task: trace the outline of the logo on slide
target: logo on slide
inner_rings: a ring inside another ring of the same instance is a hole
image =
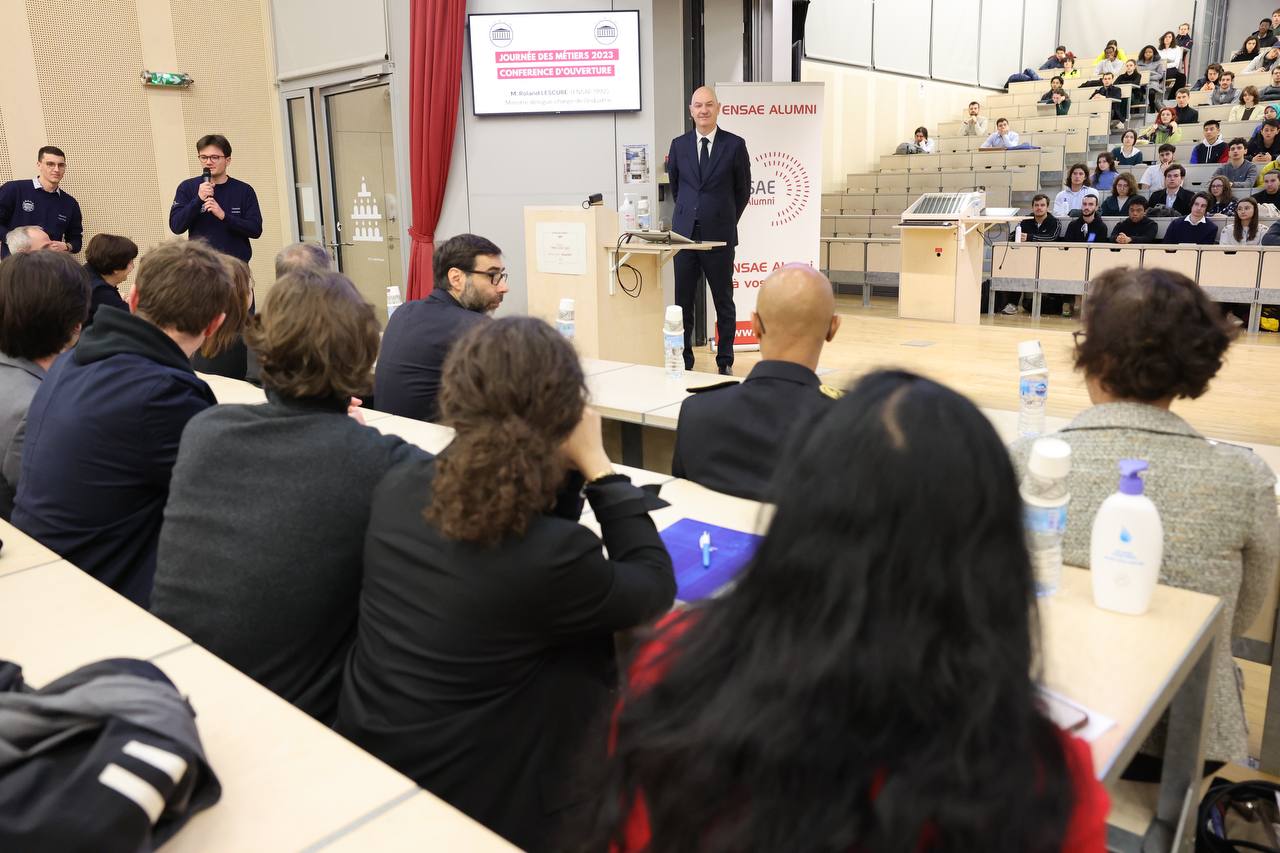
[[[603,19],[595,26],[594,32],[594,36],[597,42],[602,45],[609,45],[614,43],[617,39],[618,35],[618,31],[615,24],[611,20]]]
[[[754,156],[752,166],[752,187],[749,205],[770,207],[771,225],[776,226],[788,224],[796,219],[808,206],[812,192],[810,175],[802,162],[791,154],[781,151],[769,151]]]
[[[510,45],[513,40],[513,31],[509,24],[502,22],[492,24],[489,30],[489,39],[494,46],[500,48],[504,48]]]

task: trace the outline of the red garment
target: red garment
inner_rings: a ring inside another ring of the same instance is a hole
[[[1091,751],[1088,742],[1061,731],[1067,768],[1072,778],[1075,803],[1061,848],[1064,853],[1105,853],[1106,819],[1109,809],[1109,796],[1094,774]],[[669,614],[657,624],[657,638],[640,650],[629,671],[629,685],[633,691],[642,692],[650,688],[663,677],[670,665],[670,658],[664,655],[692,623],[687,611],[677,611]],[[628,815],[624,831],[625,847],[611,846],[611,853],[640,853],[649,849],[651,835],[646,803],[639,795]],[[609,749],[611,753],[616,745],[616,713],[615,725],[610,735]]]

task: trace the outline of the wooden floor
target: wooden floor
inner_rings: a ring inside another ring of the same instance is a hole
[[[1016,349],[1018,342],[1033,337],[1042,341],[1050,370],[1049,414],[1070,418],[1090,405],[1082,377],[1072,369],[1072,332],[1079,327],[1075,320],[1049,316],[1035,322],[1026,316],[983,318],[982,325],[970,326],[897,319],[894,298],[877,298],[865,309],[860,298],[841,296],[837,301],[843,324],[835,340],[825,347],[820,365],[827,383],[846,386],[868,371],[885,367],[909,369],[944,383],[970,396],[979,406],[1016,411],[1018,406]],[[1207,392],[1200,400],[1175,402],[1173,409],[1205,434],[1221,439],[1280,445],[1280,334],[1264,333],[1242,336],[1229,350],[1226,364]],[[735,374],[745,375],[759,358],[758,352],[742,352],[735,357]],[[714,355],[701,347],[695,357],[695,369],[715,372]]]

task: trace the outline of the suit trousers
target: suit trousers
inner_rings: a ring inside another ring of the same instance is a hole
[[[733,347],[736,325],[736,311],[733,295],[733,270],[735,247],[726,246],[708,250],[687,250],[677,252],[673,260],[675,279],[675,297],[683,312],[685,342],[683,355],[686,369],[691,369],[693,365],[694,302],[699,284],[699,272],[705,277],[711,292],[715,311],[718,342],[716,360],[717,366],[732,366],[734,359]],[[700,240],[700,227],[695,224],[691,239]]]

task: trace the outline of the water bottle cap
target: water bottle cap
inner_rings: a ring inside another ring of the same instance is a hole
[[[1063,479],[1071,472],[1071,447],[1066,441],[1054,438],[1040,438],[1033,443],[1027,470],[1038,477],[1049,479]]]
[[[1034,357],[1043,353],[1041,343],[1037,340],[1019,341],[1017,353],[1019,358]]]
[[[666,307],[665,314],[664,330],[672,332],[683,332],[683,309],[678,305],[670,305]]]
[[[1120,459],[1118,465],[1121,475],[1119,483],[1119,492],[1128,495],[1142,495],[1144,491],[1144,482],[1139,475],[1141,471],[1148,470],[1148,461],[1139,459]]]
[[[575,308],[575,303],[573,298],[562,298],[559,303],[559,313],[573,313]]]

